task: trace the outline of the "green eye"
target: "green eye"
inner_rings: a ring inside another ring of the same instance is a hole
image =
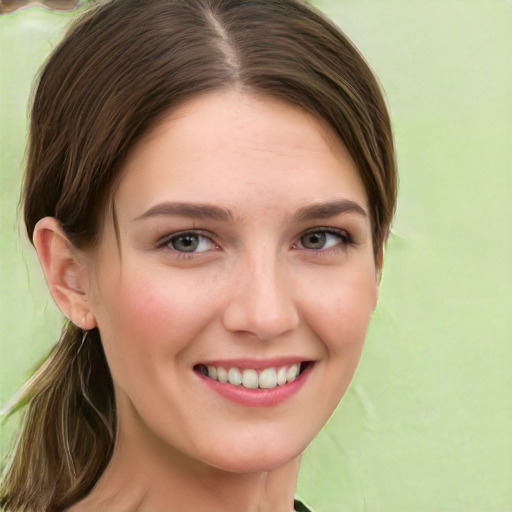
[[[317,251],[331,248],[339,245],[344,246],[350,243],[349,235],[343,231],[317,230],[308,232],[300,237],[300,247],[309,250],[315,250]]]
[[[181,252],[195,252],[199,245],[199,237],[196,235],[186,234],[188,235],[182,235],[178,237],[172,239],[170,243],[173,248],[174,249]]]
[[[323,232],[311,232],[301,237],[300,241],[303,247],[307,249],[316,250],[323,249],[327,241],[327,233]]]
[[[195,233],[184,233],[173,236],[166,244],[178,252],[187,253],[198,253],[208,251],[216,247],[212,240],[203,235]]]

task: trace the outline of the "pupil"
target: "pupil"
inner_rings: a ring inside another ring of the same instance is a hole
[[[325,233],[312,233],[305,235],[301,241],[304,247],[311,249],[320,249],[325,245],[326,241],[326,237]]]
[[[197,236],[189,235],[184,235],[186,236],[181,236],[173,240],[172,243],[173,248],[179,251],[184,252],[192,252],[196,250],[198,246],[198,240]]]

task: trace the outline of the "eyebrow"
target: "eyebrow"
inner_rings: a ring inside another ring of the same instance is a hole
[[[342,199],[340,200],[334,200],[310,205],[299,208],[295,216],[300,220],[306,221],[320,219],[326,219],[340,214],[353,213],[360,215],[366,218],[369,217],[368,212],[359,204],[351,200]]]
[[[164,202],[156,205],[134,219],[136,221],[158,216],[180,216],[199,219],[207,219],[224,222],[228,222],[234,220],[234,215],[229,209],[210,204],[202,203],[174,202]],[[354,213],[362,216],[366,218],[369,216],[365,208],[351,200],[341,199],[304,206],[298,209],[293,216],[299,220],[306,221],[320,219],[326,219],[341,214]]]
[[[226,222],[232,220],[233,216],[230,210],[210,204],[179,202],[166,202],[155,205],[134,220],[140,220],[157,216],[180,216],[201,219],[208,219]]]

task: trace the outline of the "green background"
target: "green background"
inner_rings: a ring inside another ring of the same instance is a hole
[[[362,362],[353,383],[331,421],[305,455],[297,493],[319,512],[512,512],[512,6],[510,0],[316,0],[316,4],[333,18],[357,45],[378,74],[387,94],[394,123],[401,180],[399,208],[387,252],[379,306],[374,316]],[[34,75],[73,15],[52,13],[36,8],[0,17],[0,270],[1,274],[0,307],[0,404],[4,406],[57,336],[61,319],[45,288],[43,277],[16,215],[26,139],[26,108]],[[5,458],[16,420],[1,426],[0,455]]]

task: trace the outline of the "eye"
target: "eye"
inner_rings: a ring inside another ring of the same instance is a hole
[[[160,245],[162,247],[168,247],[176,251],[183,253],[200,253],[215,249],[218,246],[208,237],[199,233],[189,232],[178,233],[164,239]]]
[[[316,251],[329,249],[340,245],[344,246],[350,244],[350,237],[344,230],[324,229],[316,229],[306,233],[300,237],[299,242],[300,248]]]

